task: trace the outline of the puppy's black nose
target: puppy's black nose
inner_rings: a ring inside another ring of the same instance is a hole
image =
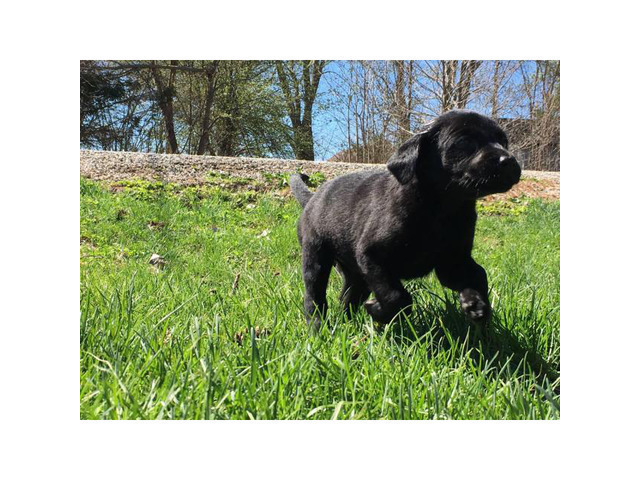
[[[504,175],[513,183],[517,183],[519,181],[521,173],[521,169],[515,157],[511,155],[502,155],[499,159],[499,166],[500,170],[502,170]]]

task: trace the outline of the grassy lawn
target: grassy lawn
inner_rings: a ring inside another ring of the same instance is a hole
[[[84,419],[548,419],[560,418],[559,266],[560,262],[559,203],[525,200],[481,205],[474,257],[488,270],[495,319],[487,332],[469,326],[459,311],[455,294],[442,288],[433,276],[407,283],[416,305],[414,316],[379,330],[362,310],[350,323],[343,318],[337,299],[340,287],[337,273],[332,274],[329,291],[330,326],[318,335],[309,337],[301,310],[303,291],[295,226],[301,209],[293,199],[277,195],[277,188],[263,193],[250,191],[253,181],[235,191],[220,177],[206,187],[186,188],[143,182],[127,182],[115,188],[81,179],[81,229],[80,416]],[[161,255],[163,261],[151,266],[151,254]]]

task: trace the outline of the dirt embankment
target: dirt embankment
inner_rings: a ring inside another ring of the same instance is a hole
[[[309,174],[320,171],[329,179],[344,174],[367,169],[376,169],[385,168],[384,164],[364,164],[316,162],[262,158],[222,157],[185,155],[152,154],[146,153],[97,151],[80,150],[80,175],[90,179],[115,182],[135,178],[191,185],[203,184],[211,173],[221,173],[239,177],[261,179],[264,173],[271,174],[293,173],[299,171]],[[560,199],[560,172],[525,171],[521,182],[505,194],[491,196],[489,199],[510,198],[522,195],[547,199]]]

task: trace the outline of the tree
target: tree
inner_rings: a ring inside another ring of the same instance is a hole
[[[328,61],[226,61],[175,60],[171,61],[83,61],[80,65],[80,132],[82,147],[122,150],[237,156],[296,158],[311,160],[321,152],[335,153],[343,161],[371,163],[386,161],[394,148],[440,113],[453,108],[468,108],[496,118],[513,131],[513,146],[529,168],[559,168],[559,98],[560,70],[558,61],[477,60],[446,60],[336,61],[327,69]],[[320,119],[332,127],[316,137]],[[321,78],[326,95],[319,95]]]
[[[337,62],[327,81],[336,125],[344,125],[343,133],[346,137],[343,150],[334,156],[331,160],[364,163],[377,163],[386,161],[393,151],[394,143],[399,144],[411,135],[411,125],[413,118],[413,86],[414,80],[413,61],[360,61],[356,62]]]
[[[530,159],[528,164],[528,168],[559,170],[560,105],[560,61],[539,60],[534,62],[522,63],[520,67],[522,82],[522,89],[530,121],[530,127],[522,148],[529,152]]]
[[[292,135],[291,146],[297,159],[314,160],[314,144],[312,124],[312,114],[320,80],[327,61],[304,60],[300,61],[274,61],[281,91],[285,99],[292,128]]]
[[[277,87],[278,81],[271,62],[261,61],[222,61],[218,71],[219,78],[212,113],[212,143],[208,153],[227,156],[247,156],[262,157],[267,156],[292,157],[292,150],[289,144],[291,131],[284,121],[288,114],[284,100]]]
[[[117,149],[118,145],[125,148],[129,146],[126,142],[126,130],[140,121],[139,114],[140,108],[136,109],[137,92],[137,83],[130,78],[114,74],[101,68],[101,62],[95,61],[80,61],[80,138],[81,144],[94,147]]]
[[[398,133],[398,142],[401,143],[411,135],[411,118],[413,91],[412,92],[413,74],[413,61],[392,61],[395,73],[395,94],[393,106],[394,106],[394,116],[396,117]]]
[[[445,112],[452,109],[465,109],[468,103],[471,91],[471,87],[474,75],[482,62],[474,60],[445,60],[439,62],[439,83],[441,93],[440,97],[441,103],[441,113]]]
[[[202,126],[201,133],[196,153],[199,155],[205,154],[209,145],[211,130],[211,115],[213,104],[217,76],[216,75],[218,69],[219,61],[212,61],[208,67],[203,66],[206,79],[206,100],[204,110],[202,117]]]
[[[81,145],[116,150],[136,150],[193,154],[271,156],[291,157],[290,131],[282,121],[288,115],[281,95],[276,89],[277,82],[271,62],[262,61],[114,61],[84,62],[81,66]]]
[[[157,61],[150,61],[150,68],[156,88],[156,98],[164,118],[168,144],[167,149],[167,153],[179,153],[175,131],[173,100],[175,93],[175,86],[176,68],[170,68],[166,79],[162,74]],[[173,67],[178,66],[178,61],[172,60],[170,64]]]

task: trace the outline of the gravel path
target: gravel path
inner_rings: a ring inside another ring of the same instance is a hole
[[[306,173],[323,172],[328,179],[344,174],[367,169],[378,169],[385,168],[385,164],[364,164],[317,162],[263,158],[219,157],[210,156],[178,155],[80,150],[80,176],[96,180],[117,181],[134,178],[184,184],[199,184],[204,182],[208,173],[212,172],[229,174],[234,176],[261,179],[263,173],[291,173],[301,170]],[[523,182],[535,184],[538,188],[527,188],[524,193],[545,198],[559,198],[560,184],[560,172],[524,171],[523,178],[535,179],[535,182]],[[516,194],[521,188],[517,188],[511,193]]]

